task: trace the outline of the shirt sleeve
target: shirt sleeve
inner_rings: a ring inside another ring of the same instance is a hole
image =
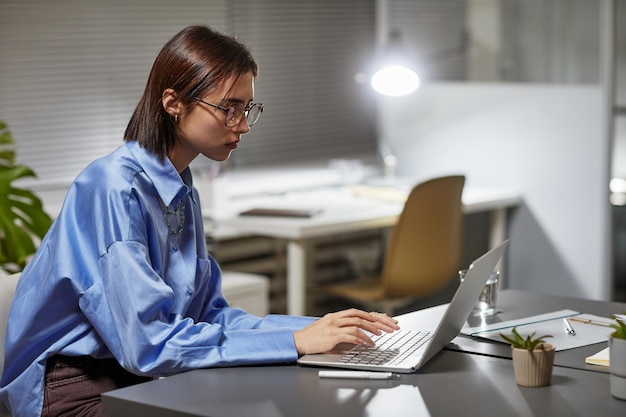
[[[120,363],[129,371],[146,375],[167,375],[191,369],[218,366],[289,362],[298,359],[292,333],[315,319],[309,318],[267,316],[260,318],[246,313],[242,310],[220,305],[221,293],[205,301],[213,307],[205,318],[212,321],[203,321],[176,313],[180,301],[172,288],[166,284],[150,265],[146,248],[139,243],[127,241],[114,243],[100,261],[102,280],[98,281],[81,296],[80,306],[108,348]]]

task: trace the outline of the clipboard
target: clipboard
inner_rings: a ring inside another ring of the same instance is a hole
[[[546,342],[555,345],[557,351],[571,349],[608,341],[613,329],[607,325],[613,321],[608,318],[589,314],[585,314],[572,310],[565,309],[550,313],[474,327],[464,327],[460,333],[469,336],[483,338],[503,343],[508,343],[501,338],[500,333],[508,334],[514,326],[523,338],[536,331],[536,336],[551,335],[552,337],[546,339]],[[576,335],[569,335],[565,328],[564,318],[576,318],[578,321],[570,320],[571,325],[575,331]],[[602,325],[587,324],[578,320],[594,323],[602,323]]]

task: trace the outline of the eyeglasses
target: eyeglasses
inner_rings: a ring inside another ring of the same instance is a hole
[[[228,127],[234,127],[238,125],[245,115],[249,126],[253,126],[259,119],[263,111],[263,104],[259,103],[252,103],[246,106],[242,103],[233,103],[228,108],[207,102],[197,97],[194,97],[195,100],[212,107],[216,108],[225,112],[226,116],[225,125]]]

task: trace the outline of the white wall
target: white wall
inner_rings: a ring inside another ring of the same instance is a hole
[[[521,191],[524,204],[512,213],[509,231],[511,242],[508,252],[506,285],[511,288],[599,299],[609,298],[610,278],[609,264],[610,258],[608,180],[609,144],[603,129],[601,90],[595,86],[521,85],[495,84],[442,84],[424,86],[413,95],[405,98],[381,98],[379,112],[381,138],[389,141],[398,158],[398,174],[417,180],[436,175],[461,172],[467,174],[467,186],[509,188]]]

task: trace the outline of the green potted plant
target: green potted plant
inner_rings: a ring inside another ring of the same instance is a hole
[[[528,387],[537,387],[546,386],[551,384],[552,371],[554,362],[555,346],[545,342],[544,338],[553,337],[550,335],[536,336],[536,331],[524,337],[519,332],[515,326],[511,331],[511,335],[499,334],[503,339],[511,344],[514,372],[516,381],[518,385]]]
[[[36,177],[35,171],[24,165],[15,163],[15,142],[5,122],[0,121],[0,272],[13,273],[21,271],[32,254],[36,251],[38,243],[43,237],[50,226],[52,221],[49,215],[44,211],[42,201],[30,190],[18,187],[13,182],[19,179],[29,177]]]
[[[626,323],[625,318],[613,315],[614,323],[610,325],[614,330],[611,334],[609,340],[610,379],[611,394],[615,397],[626,401]]]

